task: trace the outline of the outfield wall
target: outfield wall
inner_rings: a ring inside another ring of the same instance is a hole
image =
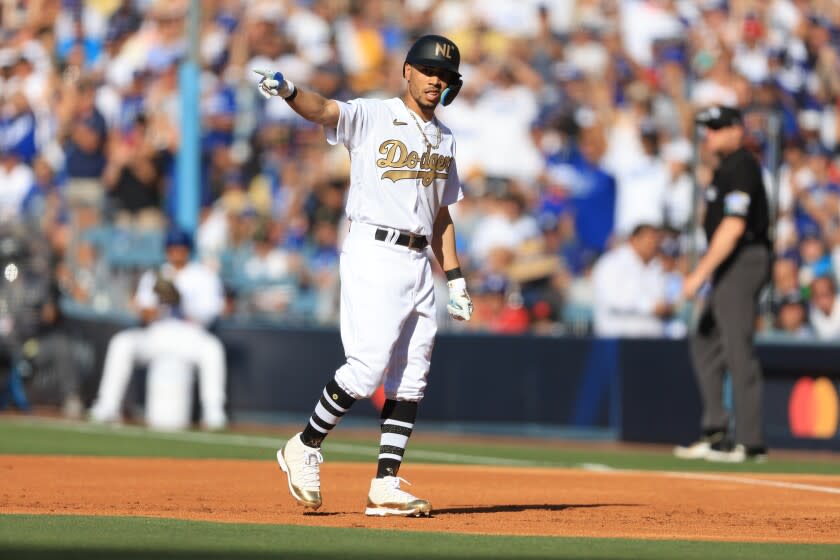
[[[493,424],[572,428],[614,434],[626,441],[669,443],[688,441],[697,435],[700,407],[685,340],[609,340],[523,336],[512,337],[482,334],[440,334],[437,339],[428,389],[421,413],[423,420],[447,423],[479,423],[492,428]],[[224,323],[217,329],[227,351],[229,373],[228,392],[231,417],[247,412],[307,414],[324,384],[344,359],[337,331]],[[766,373],[765,395],[766,431],[770,446],[840,450],[837,395],[840,384],[840,346],[759,342],[759,356]],[[73,330],[95,344],[100,369],[108,338],[123,325],[101,321],[73,319]],[[87,397],[92,399],[98,379],[90,379],[86,384]],[[353,415],[376,415],[373,407],[361,406]],[[133,396],[143,394],[135,388]]]

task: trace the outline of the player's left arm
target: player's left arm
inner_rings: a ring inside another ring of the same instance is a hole
[[[473,310],[473,305],[467,290],[465,280],[460,269],[460,264],[457,254],[455,228],[447,206],[442,206],[438,212],[434,224],[431,243],[432,249],[438,261],[446,274],[450,297],[447,307],[449,314],[456,320],[470,320]]]
[[[447,206],[442,206],[438,212],[434,223],[431,244],[434,253],[437,259],[444,271],[448,271],[460,267],[456,249],[456,242],[455,229]]]

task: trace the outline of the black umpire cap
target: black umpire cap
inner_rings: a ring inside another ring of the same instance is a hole
[[[713,106],[700,111],[697,115],[695,120],[700,125],[715,130],[731,126],[741,125],[743,121],[741,113],[737,108],[725,106]]]

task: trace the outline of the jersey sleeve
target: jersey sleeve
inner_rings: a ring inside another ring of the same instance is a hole
[[[732,171],[730,178],[732,190],[725,195],[723,201],[725,216],[735,216],[746,218],[749,212],[751,204],[759,194],[759,190],[764,188],[761,170],[756,161],[747,160]]]
[[[339,108],[339,118],[336,128],[329,128],[325,130],[327,142],[332,145],[343,144],[348,150],[352,151],[359,147],[370,131],[371,127],[373,105],[369,100],[355,99],[347,102],[336,101]]]
[[[224,305],[223,287],[219,278],[216,274],[202,265],[195,265],[187,279],[184,282],[189,288],[182,291],[187,292],[183,302],[183,311],[187,318],[208,327],[222,312]]]
[[[441,198],[441,206],[448,206],[457,202],[463,199],[464,195],[457,168],[456,157],[456,148],[453,140],[452,154],[453,155],[448,172],[447,177]]]

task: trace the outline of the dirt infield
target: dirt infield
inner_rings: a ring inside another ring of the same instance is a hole
[[[409,490],[430,500],[435,508],[431,519],[367,518],[362,513],[373,465],[329,462],[322,467],[324,506],[317,512],[304,515],[288,494],[285,477],[272,461],[148,459],[80,457],[0,456],[0,513],[143,516],[245,523],[295,524],[490,534],[499,534],[808,543],[840,543],[840,477],[783,475],[689,474],[682,476],[657,472],[597,472],[557,469],[475,467],[407,464],[401,473],[414,484]]]

